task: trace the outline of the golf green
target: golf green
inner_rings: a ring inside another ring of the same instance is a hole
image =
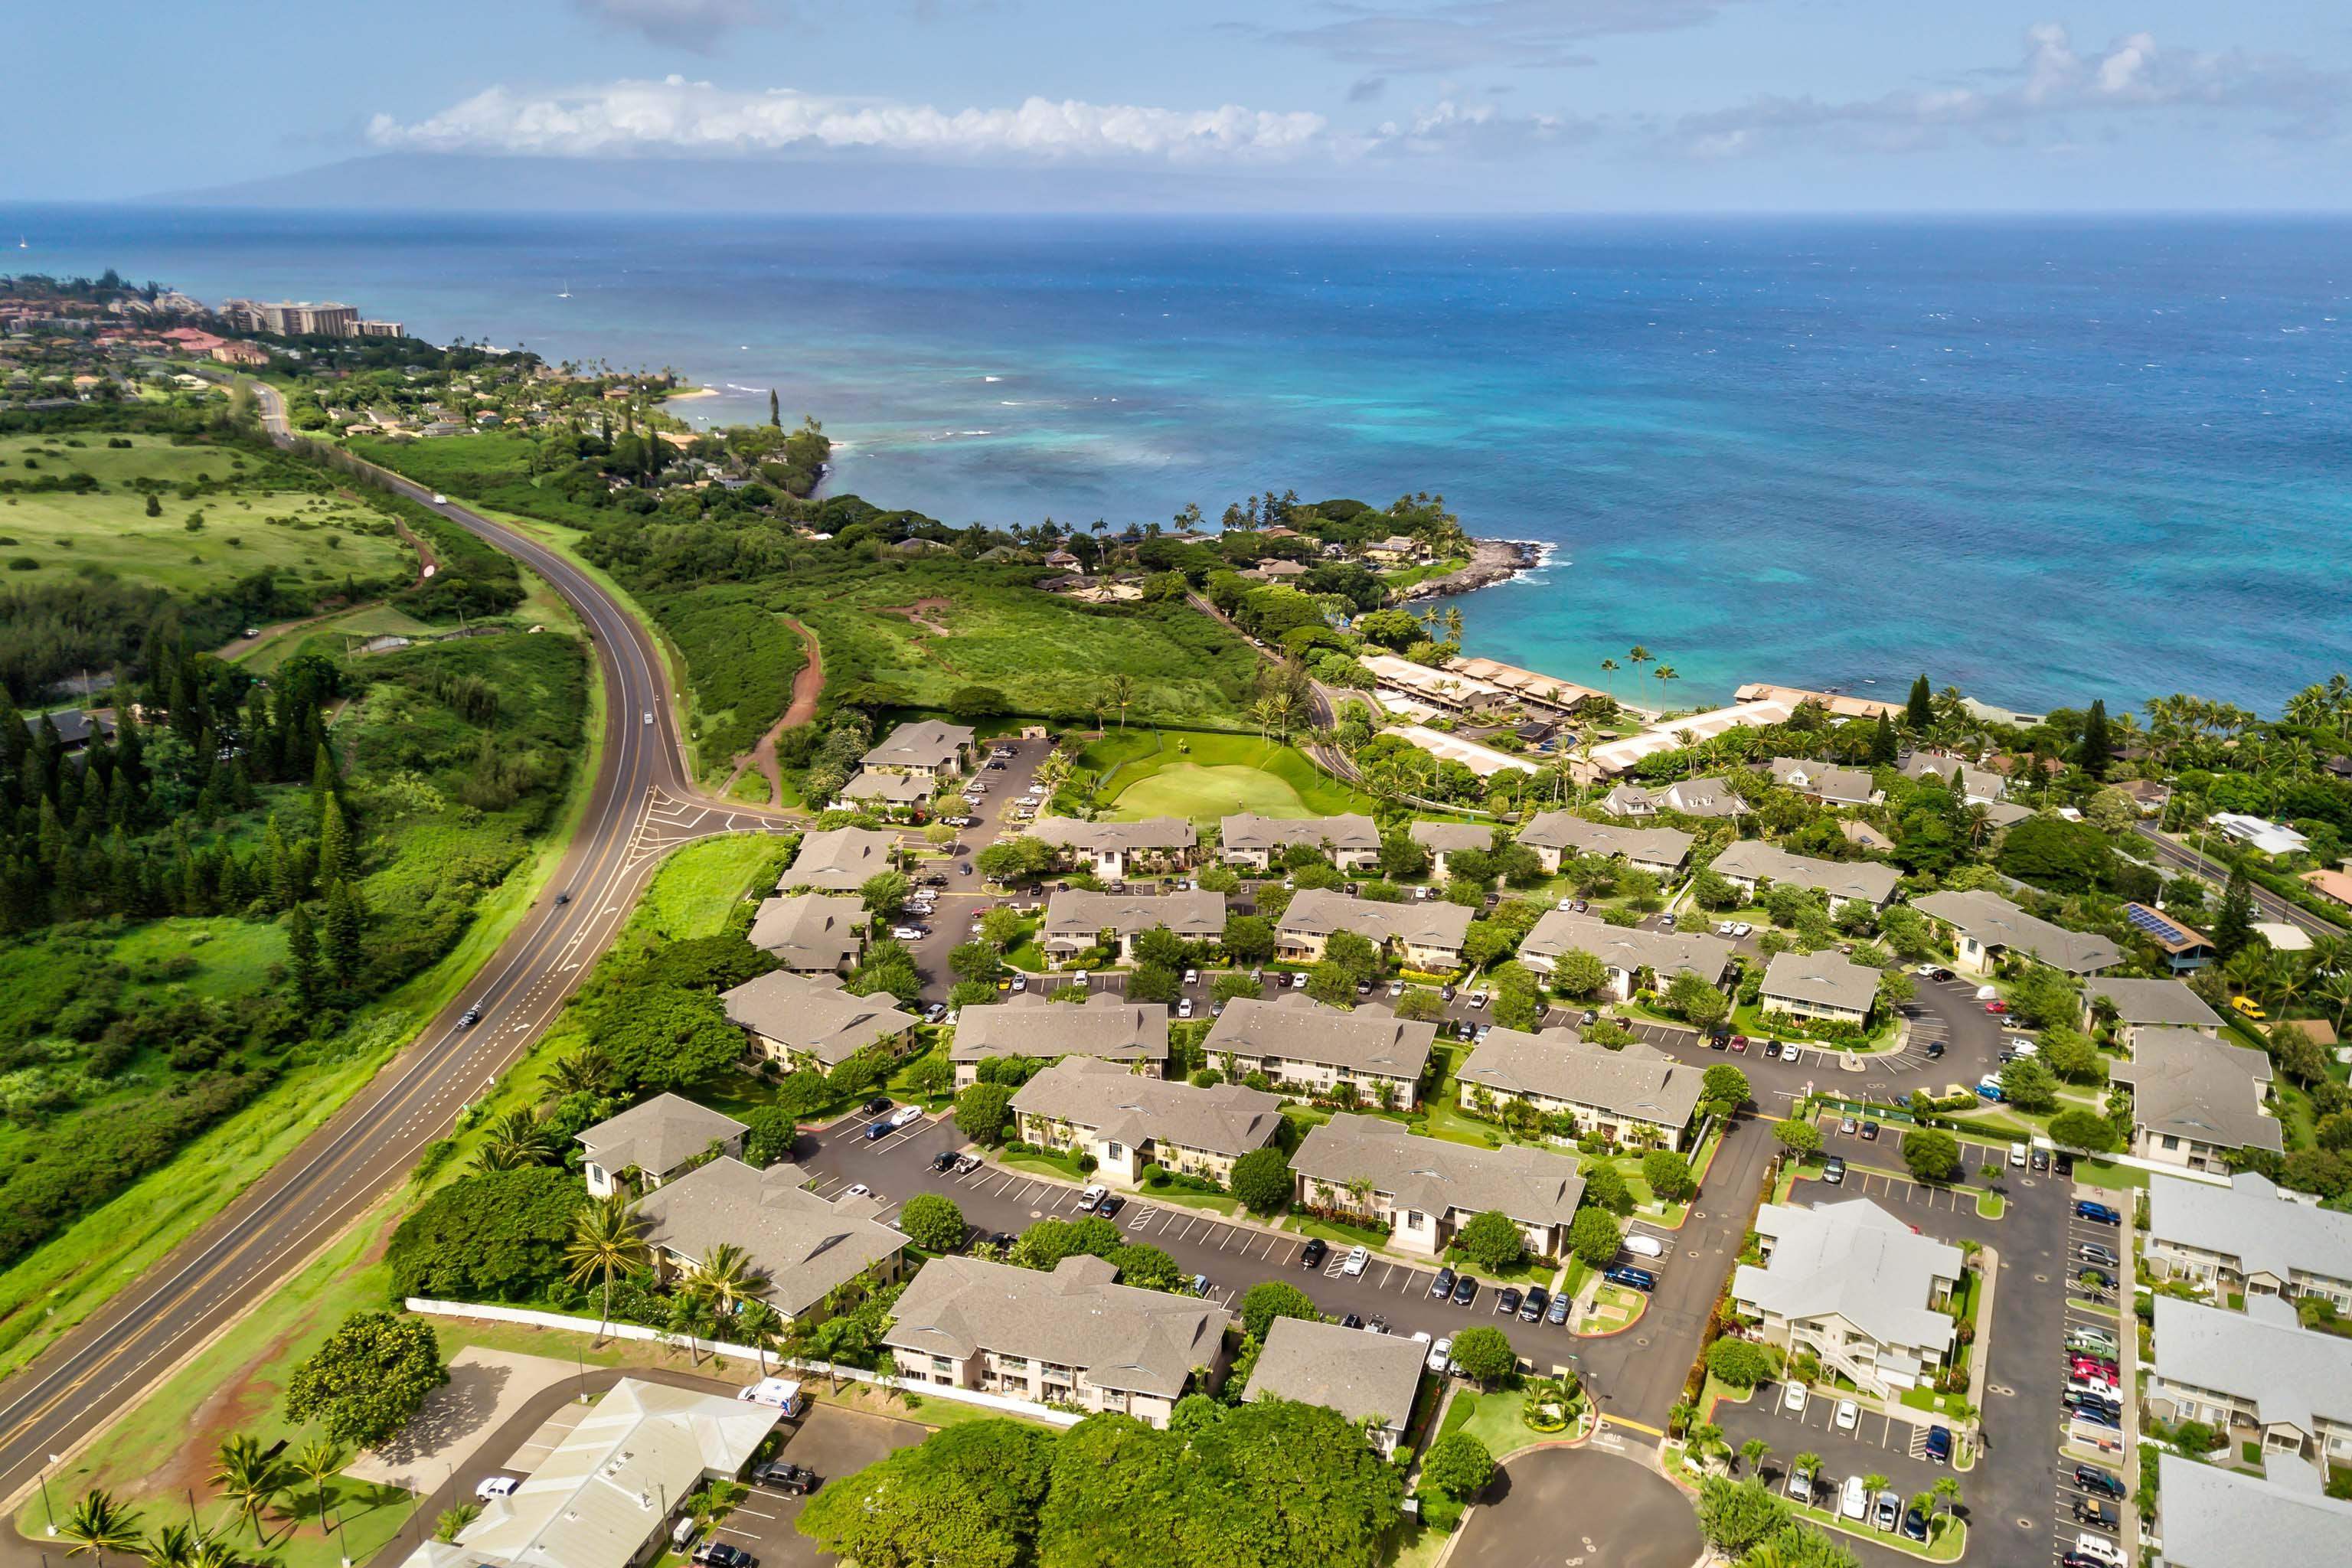
[[[1134,820],[1156,816],[1175,816],[1207,820],[1239,812],[1276,817],[1300,818],[1317,815],[1291,785],[1272,773],[1244,765],[1204,766],[1179,762],[1139,780],[1121,791],[1108,816],[1116,820]]]

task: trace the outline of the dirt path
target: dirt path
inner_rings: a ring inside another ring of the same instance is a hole
[[[875,613],[902,616],[923,630],[938,637],[950,637],[955,635],[951,628],[930,617],[938,611],[952,607],[952,601],[943,597],[922,597],[907,605],[877,607]]]
[[[226,662],[236,659],[281,636],[381,601],[364,601],[357,605],[346,605],[309,616],[264,626],[252,636],[235,637],[215,651],[214,657]],[[404,523],[394,518],[392,524],[402,540],[416,552],[419,567],[411,586],[425,582],[428,570],[438,566],[429,542],[414,533]],[[347,490],[339,492],[353,500],[359,499]]]
[[[803,641],[806,658],[793,679],[792,698],[783,714],[746,758],[740,759],[718,795],[728,799],[746,766],[755,767],[769,784],[769,804],[773,805],[782,800],[782,781],[775,750],[781,732],[809,722],[814,717],[824,680],[820,641],[805,626],[789,617],[782,617]]]

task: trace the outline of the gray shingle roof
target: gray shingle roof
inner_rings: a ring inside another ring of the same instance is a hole
[[[1842,862],[1795,855],[1759,840],[1739,840],[1726,847],[1710,865],[1721,876],[1762,879],[1819,890],[1834,900],[1858,899],[1880,906],[1892,898],[1902,878],[1898,868],[1873,861]]]
[[[1297,891],[1276,923],[1277,932],[1325,936],[1342,930],[1356,932],[1377,943],[1391,940],[1420,946],[1458,949],[1464,942],[1475,911],[1443,900],[1389,902],[1352,898],[1336,889],[1309,889]]]
[[[1498,1209],[1524,1225],[1568,1226],[1580,1204],[1585,1183],[1577,1159],[1516,1144],[1489,1149],[1412,1134],[1402,1123],[1382,1118],[1342,1113],[1311,1129],[1292,1157],[1293,1169],[1302,1176],[1339,1186],[1362,1178],[1400,1205],[1443,1217],[1451,1209],[1468,1215]]]
[[[917,804],[929,799],[934,792],[933,782],[927,778],[894,773],[862,772],[850,778],[838,793],[842,798],[854,801],[875,800],[898,805]]]
[[[1080,1005],[1052,1003],[1025,994],[1003,1004],[965,1007],[961,1013],[950,1047],[950,1060],[969,1063],[990,1058],[1021,1056],[1038,1059],[1078,1055],[1118,1062],[1165,1062],[1169,1053],[1169,1015],[1163,1004],[1129,1004],[1115,993],[1102,990]]]
[[[1564,811],[1539,814],[1531,819],[1518,835],[1518,842],[1536,847],[1560,849],[1601,856],[1621,856],[1630,862],[1677,867],[1687,859],[1694,839],[1691,835],[1669,827],[1637,828],[1594,823]]]
[[[1118,850],[1127,852],[1190,849],[1197,846],[1198,833],[1191,820],[1181,818],[1156,817],[1132,821],[1088,821],[1051,816],[1039,817],[1027,830],[1031,837],[1055,847],[1090,851]]]
[[[1542,915],[1522,943],[1521,955],[1556,961],[1564,952],[1584,951],[1627,973],[1648,967],[1664,983],[1682,971],[1696,973],[1710,984],[1718,984],[1735,951],[1729,941],[1709,935],[1617,927],[1597,917],[1556,910]]]
[[[2352,1503],[2326,1498],[2315,1489],[2293,1487],[2165,1453],[2158,1456],[2158,1486],[2163,1559],[2172,1568],[2281,1568],[2352,1561]]]
[[[1109,930],[1124,938],[1164,925],[1185,941],[1211,941],[1221,937],[1227,911],[1224,893],[1197,889],[1153,895],[1057,888],[1050,896],[1041,937],[1044,942],[1082,948],[1093,945],[1101,931]]]
[[[1091,1128],[1102,1137],[1134,1148],[1160,1141],[1237,1157],[1265,1145],[1276,1132],[1282,1101],[1278,1096],[1227,1082],[1206,1088],[1137,1075],[1118,1063],[1071,1056],[1031,1079],[1013,1097],[1013,1110]]]
[[[1349,1013],[1318,1003],[1297,992],[1273,1002],[1246,998],[1231,1001],[1206,1037],[1203,1047],[1213,1062],[1228,1052],[1246,1061],[1271,1057],[1370,1072],[1411,1081],[1419,1078],[1428,1059],[1437,1027],[1433,1023],[1401,1020],[1381,1011],[1364,1009]]]
[[[1465,850],[1486,851],[1491,847],[1496,830],[1489,824],[1416,820],[1411,824],[1409,833],[1413,841],[1434,853],[1449,853]]]
[[[2299,1327],[2293,1304],[2273,1295],[2251,1297],[2243,1312],[2160,1295],[2154,1297],[2155,1376],[2166,1382],[2221,1393],[2251,1404],[2263,1426],[2288,1425],[2307,1435],[2315,1433],[2317,1419],[2352,1426],[2352,1341]]]
[[[1770,765],[1775,781],[1815,795],[1829,804],[1866,804],[1879,795],[1871,774],[1864,771],[1840,767],[1811,759],[1775,758]]]
[[[1280,1317],[1271,1324],[1244,1393],[1246,1401],[1276,1396],[1334,1409],[1353,1426],[1377,1415],[1385,1427],[1401,1429],[1408,1425],[1420,1385],[1424,1359],[1423,1343],[1401,1335],[1375,1334],[1330,1323]]]
[[[1926,1238],[1866,1198],[1805,1207],[1767,1204],[1757,1212],[1756,1229],[1776,1242],[1767,1266],[1741,1265],[1736,1271],[1732,1292],[1738,1300],[1791,1320],[1838,1314],[1884,1345],[1944,1351],[1954,1338],[1954,1320],[1928,1305],[1936,1280],[1956,1281],[1963,1266],[1960,1249]]]
[[[577,1138],[587,1155],[607,1170],[619,1171],[634,1166],[659,1176],[684,1161],[706,1151],[711,1143],[736,1138],[746,1131],[745,1123],[667,1091],[583,1131]]]
[[[1487,1088],[1498,1095],[1537,1095],[1581,1103],[1677,1130],[1688,1122],[1702,1095],[1702,1070],[1636,1043],[1618,1052],[1585,1044],[1574,1029],[1556,1028],[1534,1034],[1496,1026],[1455,1071],[1459,1084]]]
[[[779,889],[816,889],[833,891],[854,891],[870,877],[892,868],[892,855],[898,842],[895,833],[848,826],[836,829],[809,832],[803,836],[792,866],[779,881]]]
[[[2128,1026],[2159,1025],[2218,1030],[2223,1023],[2219,1015],[2184,984],[2170,978],[2107,977],[2091,980],[2084,984],[2085,1000],[2094,1004],[2103,996],[2112,1004],[2118,1021]]]
[[[1768,1003],[1778,996],[1817,1005],[1850,1008],[1867,1014],[1875,999],[1880,974],[1876,970],[1855,964],[1836,952],[1826,951],[1807,954],[1787,952],[1775,953],[1766,970],[1761,994]]]
[[[1193,1368],[1213,1363],[1230,1315],[1201,1299],[1112,1284],[1113,1266],[1096,1257],[1066,1258],[1051,1273],[956,1256],[929,1260],[897,1302],[895,1321],[882,1342],[912,1352],[969,1361],[983,1349],[1079,1368],[1095,1385],[1172,1397],[1181,1394]]]
[[[774,954],[785,968],[806,971],[835,971],[860,952],[866,918],[861,900],[852,896],[811,893],[769,898],[761,902],[748,937],[751,944]]]
[[[1339,849],[1378,849],[1379,831],[1370,817],[1359,814],[1291,819],[1272,818],[1248,814],[1239,814],[1221,819],[1221,843],[1228,849],[1276,850],[1297,843]]]
[[[2224,1148],[2254,1147],[2283,1150],[2281,1123],[2260,1110],[2263,1089],[2273,1078],[2272,1065],[2262,1051],[2226,1044],[2191,1030],[2169,1027],[2144,1029],[2135,1038],[2132,1059],[2110,1064],[2110,1079],[2134,1088],[2134,1121],[2155,1134],[2178,1136]]]
[[[652,1244],[699,1263],[722,1243],[739,1246],[771,1284],[765,1298],[788,1316],[803,1313],[867,1268],[888,1258],[906,1245],[906,1237],[875,1219],[881,1204],[872,1197],[829,1202],[803,1186],[810,1173],[790,1162],[758,1170],[740,1161],[722,1157],[647,1194],[637,1205]]]
[[[974,731],[969,727],[953,725],[937,720],[902,723],[861,759],[864,767],[954,766],[960,748],[969,748],[974,741]]]
[[[900,1037],[919,1020],[898,1008],[887,992],[855,996],[832,981],[780,970],[752,979],[721,994],[728,1021],[781,1044],[790,1050],[810,1052],[830,1068],[882,1038]]]
[[[1902,760],[1899,770],[1907,777],[1917,781],[1932,773],[1948,785],[1958,779],[1964,798],[1987,803],[2002,800],[2006,790],[2006,781],[1999,774],[1950,755],[1924,752],[1912,753]]]
[[[2026,912],[2007,899],[1985,889],[1937,891],[1911,900],[1913,908],[1972,937],[1983,947],[2005,949],[2032,957],[2066,973],[2086,974],[2119,963],[2121,954],[2113,942],[2100,934],[2072,931]]]
[[[2282,1198],[2274,1184],[2256,1172],[2236,1173],[2228,1186],[2158,1173],[2150,1180],[2148,1238],[2153,1242],[2168,1243],[2240,1260],[2243,1272],[2268,1274],[2284,1281],[2297,1268],[2338,1281],[2352,1282],[2352,1216]]]

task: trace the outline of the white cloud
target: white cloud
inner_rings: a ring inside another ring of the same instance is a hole
[[[1367,143],[1366,151],[1388,154],[1454,154],[1486,158],[1516,156],[1550,145],[1589,139],[1599,134],[1598,122],[1581,120],[1570,121],[1549,114],[1505,115],[1491,104],[1465,105],[1448,97],[1418,110],[1408,120],[1384,121]]]
[[[2076,118],[2185,110],[2233,111],[2268,115],[2273,129],[2287,134],[2311,134],[2332,125],[2348,83],[2344,73],[2315,70],[2298,62],[2234,51],[2162,49],[2147,32],[2126,35],[2100,54],[2081,54],[2062,25],[2045,23],[2028,29],[2023,55],[2015,66],[1967,73],[1966,83],[1894,91],[1872,99],[1839,101],[1764,95],[1735,108],[1683,116],[1667,137],[1668,146],[1698,159],[1744,156],[1796,141],[1827,142],[1864,151],[1899,152],[1940,144],[1957,132],[1998,142],[2018,142],[2037,124],[2053,127],[2059,145],[2077,145],[2063,126]]]
[[[1266,36],[1278,42],[1311,48],[1341,62],[1394,72],[1445,71],[1482,66],[1552,68],[1592,66],[1596,62],[1577,46],[1605,36],[1676,30],[1706,25],[1735,0],[1448,0],[1404,5],[1366,4],[1360,0],[1338,0],[1336,19],[1302,28],[1268,30]]]
[[[740,91],[673,75],[659,80],[633,80],[532,95],[494,87],[425,120],[407,123],[381,113],[369,124],[369,141],[386,149],[579,157],[657,153],[715,156],[860,149],[951,159],[1158,159],[1171,162],[1282,160],[1327,145],[1327,121],[1317,113],[1226,107],[1188,110],[1030,98],[1016,107],[948,110],[929,105],[814,95],[789,89]]]

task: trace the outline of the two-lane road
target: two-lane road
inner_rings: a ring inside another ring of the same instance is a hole
[[[386,473],[391,487],[515,556],[546,579],[583,619],[595,646],[607,697],[602,754],[583,822],[551,886],[565,896],[543,898],[467,988],[371,1085],[222,1214],[0,1388],[0,1493],[21,1498],[48,1468],[60,1498],[77,1489],[50,1456],[69,1455],[276,1288],[404,1177],[423,1150],[537,1037],[620,929],[665,849],[708,834],[773,828],[783,817],[699,801],[681,760],[665,668],[641,626],[597,583],[553,551]],[[274,389],[257,385],[266,426],[287,441],[283,403]],[[32,1546],[10,1542],[0,1556],[31,1562]],[[464,1026],[466,1009],[479,1008],[479,1022]]]

